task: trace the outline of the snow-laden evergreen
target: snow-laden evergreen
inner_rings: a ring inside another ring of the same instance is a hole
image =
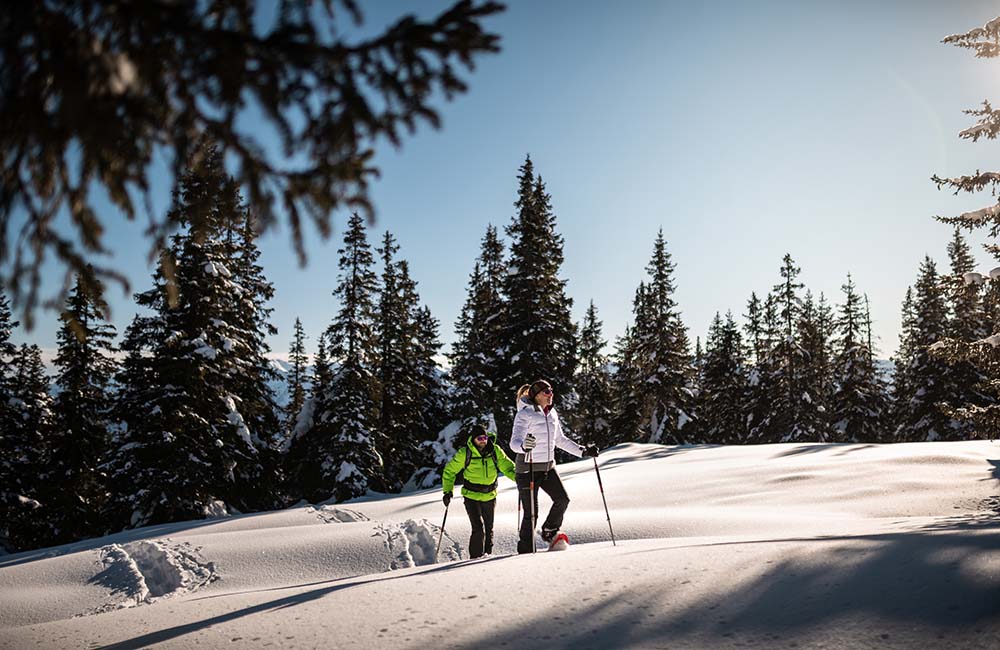
[[[60,317],[62,325],[58,334],[58,354],[55,359],[58,392],[53,405],[56,423],[46,444],[49,456],[47,471],[51,496],[45,500],[59,541],[68,541],[105,532],[108,528],[105,519],[107,481],[101,467],[106,462],[110,449],[110,427],[112,423],[111,387],[117,367],[114,359],[116,328],[107,321],[107,307],[101,298],[101,286],[89,286],[80,275]]]
[[[274,502],[272,469],[260,453],[268,447],[250,412],[243,416],[247,382],[253,382],[257,358],[246,336],[254,319],[242,312],[255,303],[252,292],[236,282],[247,277],[233,258],[230,235],[246,215],[235,182],[227,176],[217,150],[208,143],[185,173],[181,191],[170,208],[180,222],[203,224],[197,229],[189,227],[173,236],[169,250],[164,251],[154,278],[154,287],[136,298],[152,315],[134,320],[122,349],[129,355],[123,377],[140,380],[136,386],[123,385],[122,399],[131,409],[122,413],[123,425],[109,470],[117,514],[130,526],[253,509]]]
[[[571,319],[572,300],[566,293],[567,281],[559,276],[563,262],[563,237],[559,234],[550,196],[540,175],[536,175],[532,161],[529,156],[519,169],[516,212],[505,231],[511,240],[508,270],[503,286],[507,309],[502,337],[507,368],[502,385],[495,387],[510,404],[499,416],[497,424],[504,430],[513,422],[515,392],[519,386],[540,379],[548,380],[567,405],[574,402],[574,378],[577,361],[577,328]]]
[[[837,382],[836,389],[832,397],[830,417],[835,442],[882,442],[886,438],[887,412],[886,388],[875,364],[874,352],[871,348],[869,315],[862,303],[862,298],[856,291],[852,277],[848,273],[847,282],[842,287],[844,301],[839,308],[836,324],[837,334],[835,342],[834,372]]]
[[[382,263],[382,278],[375,318],[376,372],[379,387],[378,406],[379,453],[384,463],[383,480],[388,491],[399,491],[417,469],[424,466],[429,460],[422,452],[422,443],[430,440],[447,419],[446,407],[439,373],[435,372],[434,356],[440,348],[436,321],[427,309],[420,307],[416,283],[410,275],[408,261],[395,258],[399,248],[390,232],[386,232],[379,252]]]
[[[289,353],[290,370],[287,375],[287,390],[288,400],[283,413],[284,443],[292,435],[306,399],[308,385],[310,381],[308,374],[308,359],[305,347],[305,335],[301,320],[297,317],[294,324],[293,333],[293,338]]]
[[[502,283],[507,274],[507,265],[504,255],[505,248],[494,226],[489,225],[481,243],[480,252],[468,281],[467,296],[455,325],[456,340],[449,355],[451,366],[450,377],[453,388],[452,414],[462,421],[463,427],[495,421],[496,415],[507,412],[514,397],[506,389],[507,347],[504,336],[506,308]]]
[[[337,285],[333,294],[339,304],[336,316],[323,335],[331,364],[328,378],[317,359],[317,375],[310,426],[297,431],[289,449],[288,466],[297,494],[313,502],[334,498],[340,501],[360,496],[371,490],[382,490],[385,482],[383,460],[377,449],[386,448],[378,428],[378,378],[376,374],[377,353],[374,326],[378,281],[363,219],[356,213],[351,216],[344,237],[343,247],[338,250],[340,271]]]
[[[596,305],[591,301],[586,312],[581,330],[579,350],[580,358],[575,383],[578,395],[578,405],[565,417],[567,425],[581,444],[594,444],[601,448],[614,444],[612,431],[613,411],[612,375],[609,369],[609,361],[604,352],[606,344],[603,334],[603,323],[599,320]]]
[[[748,396],[747,358],[742,336],[731,312],[727,312],[725,322],[717,312],[713,320],[706,339],[701,372],[701,382],[698,402],[700,418],[699,427],[701,440],[711,444],[739,444],[747,439],[747,418],[745,412]]]
[[[903,441],[927,441],[955,439],[963,430],[963,424],[947,414],[943,407],[954,402],[955,385],[950,377],[949,364],[943,359],[933,354],[930,348],[945,338],[947,330],[947,300],[935,262],[928,256],[922,261],[910,309],[904,309],[904,336],[905,351],[900,352],[900,358],[907,360],[907,365],[897,368],[898,385],[895,397],[897,401],[897,426],[894,438]]]
[[[619,356],[629,358],[623,389],[631,392],[640,416],[641,442],[686,442],[689,434],[685,430],[686,425],[694,419],[694,385],[695,375],[686,328],[682,321],[674,296],[675,289],[673,277],[674,265],[668,252],[662,230],[660,230],[655,241],[651,258],[646,267],[648,278],[637,291],[633,309],[635,321],[624,344],[631,348]]]

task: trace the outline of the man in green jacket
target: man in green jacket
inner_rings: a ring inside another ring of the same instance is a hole
[[[516,480],[515,465],[496,443],[496,434],[488,432],[481,424],[470,427],[465,444],[444,467],[442,476],[443,500],[446,507],[450,504],[457,473],[464,471],[464,482],[461,490],[472,531],[469,543],[469,558],[476,558],[492,553],[494,516],[496,502],[498,479],[501,472],[512,480]]]

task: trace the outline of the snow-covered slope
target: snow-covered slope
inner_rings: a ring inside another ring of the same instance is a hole
[[[444,511],[438,490],[216,520],[156,526],[57,548],[0,557],[0,648],[346,648],[350,647],[671,648],[999,648],[1000,636],[1000,444],[977,442],[887,445],[782,445],[747,447],[675,447],[626,444],[601,454],[599,462],[617,545],[613,547],[592,460],[559,467],[572,501],[564,526],[575,544],[565,553],[515,556],[516,504],[514,485],[504,479],[497,509],[495,557],[465,560],[469,526],[459,498],[452,504],[438,562],[433,556]]]

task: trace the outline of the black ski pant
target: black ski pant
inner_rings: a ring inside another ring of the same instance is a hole
[[[517,473],[516,477],[523,516],[520,528],[518,547],[518,553],[531,553],[534,549],[534,530],[535,522],[532,517],[537,521],[538,515],[538,493],[539,487],[552,499],[553,503],[542,526],[543,532],[561,529],[564,515],[568,507],[570,500],[555,469],[545,471],[537,471],[533,473],[534,481],[534,491],[531,490],[532,472]]]
[[[469,543],[469,558],[478,558],[485,554],[491,554],[493,550],[493,534],[496,499],[488,501],[478,501],[468,498],[463,498],[464,504],[469,518],[472,530]]]

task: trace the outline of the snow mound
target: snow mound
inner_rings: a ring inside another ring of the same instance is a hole
[[[324,506],[308,508],[308,511],[313,513],[321,520],[325,523],[347,523],[369,521],[369,517],[359,512],[345,508],[326,505]]]
[[[417,521],[411,519],[401,524],[387,525],[380,525],[376,528],[384,537],[384,543],[392,558],[390,569],[404,569],[436,563],[435,552],[439,537],[443,537],[441,555],[449,561],[461,558],[461,546],[445,534],[441,536],[441,529],[425,520]],[[444,538],[449,542],[445,546]]]
[[[123,545],[113,544],[98,549],[102,570],[89,581],[108,589],[109,602],[85,614],[88,615],[151,603],[160,598],[194,591],[211,582],[218,579],[214,564],[201,558],[197,549],[186,543],[175,543],[168,539],[160,540],[143,540]]]

